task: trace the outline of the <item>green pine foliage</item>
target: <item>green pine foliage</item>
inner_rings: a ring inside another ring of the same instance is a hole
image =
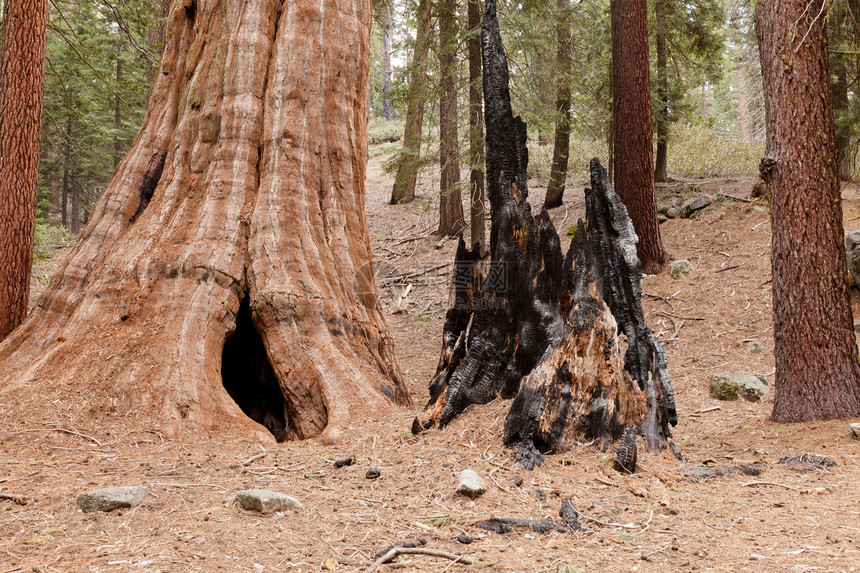
[[[147,44],[147,34],[155,25],[155,4],[146,0],[122,0],[114,4],[81,2],[77,0],[52,0],[49,4],[46,72],[39,188],[40,214],[51,222],[71,224],[73,218],[72,207],[76,203],[82,227],[92,208],[115,171],[115,163],[125,155],[140,127],[145,109],[150,77],[160,55],[160,46]],[[117,97],[119,101],[119,125],[116,121]],[[120,80],[117,71],[118,59],[121,67]]]

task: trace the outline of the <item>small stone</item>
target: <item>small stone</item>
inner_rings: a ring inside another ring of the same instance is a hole
[[[523,483],[523,478],[518,476],[514,477],[508,481],[516,487],[521,487]]]
[[[712,376],[710,387],[710,393],[715,399],[726,401],[734,401],[742,398],[748,401],[757,401],[761,400],[768,390],[768,385],[767,380],[763,377],[745,373],[733,373],[731,374],[716,374]]]
[[[80,494],[77,499],[77,504],[80,509],[87,513],[97,511],[103,511],[108,512],[116,509],[125,508],[132,508],[136,506],[145,498],[149,495],[147,488],[139,486],[132,486],[130,487],[118,487],[87,491]]]
[[[469,497],[474,498],[479,496],[485,492],[487,488],[486,482],[475,472],[470,469],[462,471],[459,476],[459,481],[456,492]]]
[[[860,320],[855,320],[854,323],[854,330],[855,336],[860,336]]]
[[[674,279],[679,280],[688,277],[693,271],[692,263],[688,260],[679,260],[673,262],[670,269],[670,276]]]
[[[757,341],[750,341],[747,346],[748,352],[755,354],[763,352],[765,348],[761,342]]]
[[[851,429],[855,438],[860,438],[860,423],[852,423],[850,426]]]
[[[379,469],[375,468],[370,468],[365,472],[365,477],[368,479],[376,479],[380,477],[381,473]]]
[[[469,535],[462,534],[457,537],[457,541],[462,544],[470,544],[474,541],[473,540]]]
[[[662,213],[658,213],[657,218],[659,224],[662,224],[668,221],[668,217]]]
[[[684,201],[680,208],[680,216],[683,218],[690,218],[695,213],[703,209],[711,204],[711,199],[707,195],[701,194]]]
[[[237,495],[235,499],[241,508],[246,510],[265,514],[292,509],[301,509],[302,505],[299,501],[292,497],[281,493],[268,490],[258,489],[240,491]]]
[[[680,210],[677,206],[673,206],[665,212],[665,215],[670,219],[674,219],[679,218],[680,214]]]

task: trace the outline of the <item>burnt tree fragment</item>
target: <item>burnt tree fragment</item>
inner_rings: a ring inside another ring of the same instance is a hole
[[[444,326],[442,351],[436,373],[430,384],[430,400],[423,414],[412,423],[416,433],[436,425],[445,426],[472,404],[485,404],[497,397],[514,398],[504,428],[504,443],[517,446],[517,460],[527,469],[541,463],[543,454],[565,451],[576,439],[594,439],[605,451],[630,427],[629,434],[643,436],[647,451],[659,451],[671,435],[669,426],[678,422],[663,349],[645,323],[641,303],[641,266],[636,254],[637,239],[627,212],[597,158],[590,163],[591,189],[586,189],[586,222],[581,220],[566,255],[562,254],[561,241],[545,209],[534,217],[528,202],[526,124],[513,114],[510,103],[507,63],[499,32],[495,1],[488,0],[482,25],[482,47],[487,139],[487,191],[491,207],[490,251],[483,258],[460,243],[456,256],[451,303]]]

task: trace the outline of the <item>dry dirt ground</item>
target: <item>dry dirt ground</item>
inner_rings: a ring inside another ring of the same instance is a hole
[[[434,238],[436,182],[426,173],[414,204],[389,206],[390,182],[379,155],[369,164],[367,210],[382,297],[414,406],[379,413],[375,419],[357,420],[338,442],[258,443],[226,430],[219,436],[191,435],[169,442],[158,432],[158,423],[82,419],[74,398],[56,393],[46,379],[33,388],[31,416],[16,420],[0,402],[0,492],[27,495],[27,505],[0,500],[0,573],[27,571],[365,571],[381,549],[423,538],[427,546],[475,558],[471,566],[423,555],[403,557],[378,571],[853,571],[860,567],[860,441],[851,438],[847,421],[781,425],[769,421],[772,393],[760,403],[714,401],[707,391],[713,373],[743,371],[773,377],[769,258],[770,230],[765,206],[723,198],[694,220],[671,220],[661,227],[671,257],[693,261],[693,276],[675,281],[666,274],[644,278],[646,320],[665,341],[681,422],[673,431],[685,461],[670,455],[640,455],[640,473],[625,477],[611,470],[612,454],[583,445],[567,453],[547,457],[543,467],[530,473],[519,468],[499,439],[508,404],[501,401],[470,409],[447,428],[412,437],[409,424],[424,404],[439,349],[454,242]],[[581,511],[583,531],[542,534],[520,529],[503,535],[483,532],[475,524],[492,516],[555,520],[565,496]],[[145,485],[151,495],[136,509],[86,515],[76,508],[75,497],[84,490],[117,485]],[[293,495],[304,503],[301,510],[267,516],[243,512],[231,501],[239,489],[268,488]],[[691,465],[721,468],[754,463],[767,465],[757,478],[740,474],[696,480],[684,473]],[[474,501],[454,494],[458,472],[472,467],[489,482],[489,491]],[[564,206],[552,212],[558,228],[567,229],[583,211],[582,182],[570,185]],[[746,197],[752,181],[712,180],[698,182],[706,192]],[[777,463],[781,458],[806,453],[828,456],[836,467],[793,467]],[[860,217],[860,190],[851,186],[844,191],[846,220]],[[544,190],[532,180],[532,204],[541,204]],[[353,456],[356,464],[336,470],[333,461]],[[398,305],[404,274],[412,291]],[[764,352],[750,353],[746,344],[754,340],[764,344]],[[380,469],[379,479],[365,479],[369,467]],[[472,536],[473,544],[458,544],[458,535]]]

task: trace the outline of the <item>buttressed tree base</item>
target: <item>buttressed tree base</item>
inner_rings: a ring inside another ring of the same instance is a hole
[[[625,434],[632,449],[637,434],[643,436],[648,451],[661,450],[671,436],[669,427],[678,421],[663,348],[645,324],[641,303],[641,268],[636,253],[636,236],[626,209],[610,184],[605,170],[595,158],[591,163],[591,189],[586,190],[586,221],[580,220],[566,257],[562,255],[560,239],[545,209],[535,218],[528,203],[526,127],[521,118],[513,116],[508,89],[508,71],[493,0],[488,0],[482,28],[484,87],[487,133],[487,176],[491,213],[490,255],[483,258],[460,244],[457,254],[453,303],[446,317],[441,358],[430,388],[431,397],[426,411],[412,423],[416,433],[436,425],[445,426],[471,404],[484,404],[498,397],[513,398],[504,431],[504,443],[517,446],[517,460],[528,469],[540,464],[543,454],[562,452],[579,439],[594,439],[606,449]]]
[[[367,99],[371,10],[370,1],[179,0],[169,16],[163,58],[142,129],[96,207],[84,233],[25,323],[0,345],[0,393],[41,392],[85,394],[93,416],[130,416],[153,421],[164,432],[234,428],[263,433],[262,423],[278,439],[332,436],[347,420],[387,403],[408,403],[384,318],[376,303],[364,206]]]

